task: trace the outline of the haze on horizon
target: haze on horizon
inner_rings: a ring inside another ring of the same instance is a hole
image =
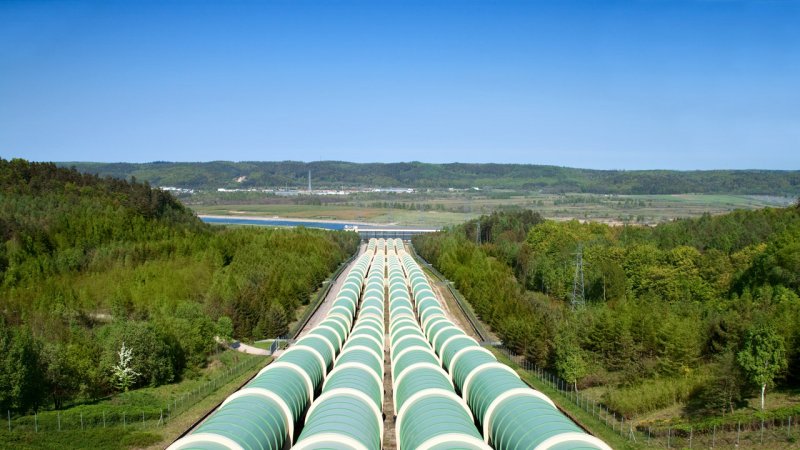
[[[743,0],[537,1],[297,1],[253,2],[8,1],[0,3],[0,158],[20,157],[33,160],[117,162],[243,160],[252,161],[315,160],[526,163],[602,169],[800,169],[800,2]]]

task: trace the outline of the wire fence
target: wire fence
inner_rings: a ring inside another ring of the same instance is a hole
[[[257,345],[259,344],[270,343],[269,348],[265,350],[267,350],[270,356],[276,354],[274,353],[280,350],[284,350],[290,346],[294,340],[287,335],[283,335],[275,338],[258,340],[253,343]]]
[[[639,444],[645,448],[674,448],[678,449],[707,448],[800,448],[797,444],[800,438],[796,416],[765,419],[754,417],[708,426],[696,427],[686,424],[653,426],[639,423],[635,418],[628,418],[611,410],[605,405],[582,392],[575,390],[574,385],[531,362],[504,346],[499,346],[499,350],[523,369],[559,393],[562,399],[569,400],[600,423],[630,442]]]
[[[149,429],[160,427],[188,410],[196,404],[243,374],[252,371],[265,362],[263,358],[246,358],[225,369],[216,376],[193,389],[175,396],[164,403],[158,402],[150,406],[139,405],[133,406],[106,404],[77,406],[66,410],[39,412],[32,415],[15,416],[10,410],[6,413],[7,431],[23,433],[29,432],[41,433],[114,427]]]

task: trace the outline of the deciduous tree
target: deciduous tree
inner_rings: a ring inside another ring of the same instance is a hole
[[[737,360],[751,381],[760,386],[761,392],[761,408],[763,411],[765,404],[765,391],[768,385],[772,385],[776,377],[786,368],[788,363],[783,339],[772,327],[758,327],[748,332],[743,348],[737,355]]]

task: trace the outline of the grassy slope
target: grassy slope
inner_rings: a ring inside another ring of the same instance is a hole
[[[67,429],[66,420],[62,423],[64,431],[58,431],[54,418],[40,415],[38,433],[28,425],[11,424],[17,428],[9,433],[5,427],[0,430],[0,449],[39,449],[50,448],[95,449],[165,448],[189,427],[233,392],[269,362],[269,358],[226,351],[219,354],[198,378],[185,380],[179,383],[150,388],[145,388],[114,396],[92,405],[81,406],[87,416],[94,410],[117,410],[129,408],[132,413],[139,408],[161,407],[174,399],[199,389],[209,380],[221,376],[224,371],[232,367],[236,361],[252,361],[254,367],[245,371],[221,385],[214,391],[198,400],[186,409],[182,409],[162,425],[148,420],[144,426],[134,420],[126,426],[110,425],[106,428]],[[69,410],[61,413],[67,415]]]

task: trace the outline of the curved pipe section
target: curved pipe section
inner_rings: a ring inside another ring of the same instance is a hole
[[[470,410],[461,397],[456,394],[452,380],[442,368],[441,363],[416,320],[412,299],[409,293],[412,287],[407,278],[402,264],[398,256],[398,251],[402,251],[402,241],[390,241],[388,261],[388,276],[390,323],[390,350],[398,448],[404,450],[459,448],[464,449],[488,449],[476,427]]]
[[[571,420],[562,414],[547,396],[527,386],[511,368],[497,361],[493,354],[487,350],[447,318],[441,305],[430,286],[423,272],[411,256],[404,252],[400,243],[399,248],[403,266],[408,276],[416,308],[425,338],[430,343],[442,366],[449,374],[480,425],[484,441],[496,449],[512,449],[527,448],[539,450],[576,448],[610,450],[609,446],[599,439],[584,432]]]
[[[380,450],[383,439],[383,418],[382,413],[383,395],[384,284],[385,256],[381,252],[372,260],[357,320],[343,348],[323,385],[321,394],[308,410],[304,427],[294,448],[300,450],[327,448],[358,450]],[[376,248],[378,243],[370,241],[371,248]]]
[[[295,436],[296,425],[311,402],[318,388],[326,378],[330,378],[329,369],[344,343],[350,335],[357,304],[375,248],[373,244],[356,262],[345,278],[345,282],[333,302],[330,312],[322,322],[308,332],[278,358],[259,372],[249,383],[226,399],[219,408],[192,432],[169,446],[168,450],[272,449],[278,450],[292,444]]]

